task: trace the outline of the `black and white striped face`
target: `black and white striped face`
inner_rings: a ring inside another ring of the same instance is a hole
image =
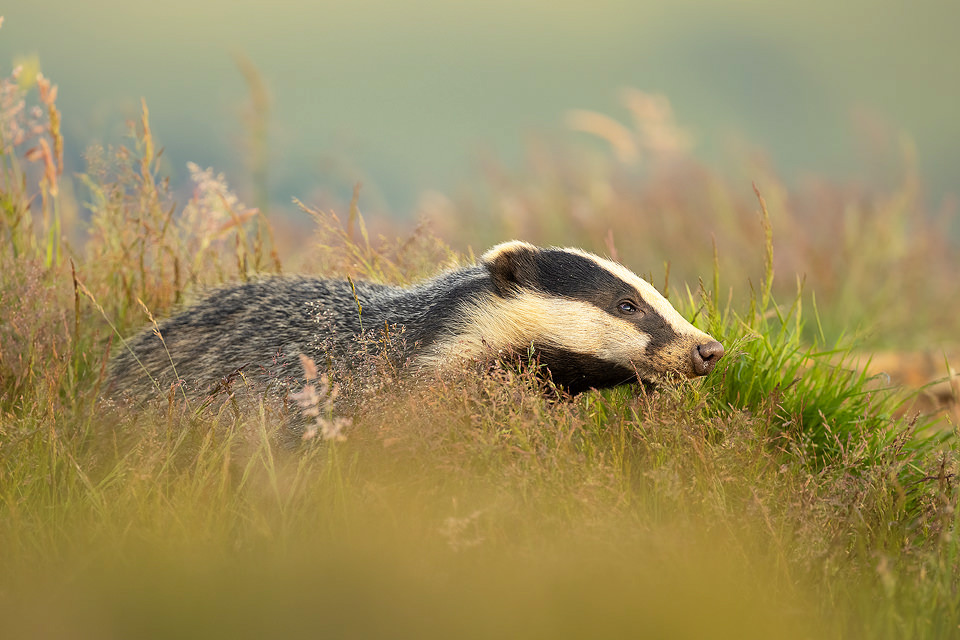
[[[495,296],[465,306],[458,336],[440,347],[463,356],[476,356],[484,349],[503,351],[524,351],[532,345],[556,382],[575,392],[587,388],[612,386],[637,379],[655,380],[670,372],[692,377],[708,374],[724,352],[721,344],[686,321],[655,288],[622,265],[576,249],[540,249],[526,243],[512,242],[496,246],[481,257],[492,278]]]

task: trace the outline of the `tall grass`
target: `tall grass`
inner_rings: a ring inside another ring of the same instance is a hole
[[[195,192],[179,207],[156,168],[158,152],[145,105],[128,147],[92,151],[84,176],[87,238],[75,245],[63,239],[81,235],[56,220],[70,204],[57,164],[47,165],[41,144],[4,142],[0,271],[0,629],[6,637],[137,637],[191,635],[518,637],[949,637],[959,625],[955,442],[926,435],[924,420],[894,418],[895,396],[841,364],[852,345],[823,329],[844,297],[809,298],[780,251],[792,252],[795,235],[783,230],[780,196],[751,204],[748,223],[716,226],[716,252],[673,254],[668,294],[685,315],[723,341],[729,352],[711,377],[645,392],[631,386],[565,398],[526,365],[430,380],[407,375],[370,380],[341,442],[313,438],[291,453],[273,445],[287,418],[284,407],[257,399],[190,406],[175,397],[155,397],[133,412],[98,396],[108,354],[147,320],[143,308],[159,316],[207,285],[281,270],[281,257],[259,212],[245,208],[213,171],[194,168]],[[356,196],[345,221],[310,208],[318,229],[308,262],[318,271],[404,284],[463,257],[425,226],[398,240],[378,237],[361,214]],[[623,245],[643,225],[668,224],[633,208],[634,201],[615,188],[604,195],[609,218],[576,231],[548,200],[530,203],[528,222],[553,220],[553,230],[512,229],[536,241],[604,242],[633,265],[648,264]],[[734,192],[720,177],[693,173],[689,183],[672,183],[678,194]],[[48,113],[42,133],[53,158],[55,91],[49,84],[37,97]],[[675,199],[676,210],[708,227],[702,211],[740,212],[738,207],[690,206]],[[689,255],[689,263],[713,272],[706,286],[682,273]],[[453,205],[446,214],[465,222],[475,211]],[[762,264],[759,279],[729,264]],[[592,190],[614,183],[616,176],[594,175]],[[29,102],[31,84],[16,81],[17,94]]]

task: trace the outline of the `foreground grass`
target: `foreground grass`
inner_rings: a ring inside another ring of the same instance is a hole
[[[308,442],[294,452],[275,446],[284,408],[255,396],[245,409],[224,401],[194,407],[171,396],[132,411],[99,397],[106,359],[124,336],[146,322],[143,307],[162,314],[199,286],[281,269],[265,220],[240,204],[212,172],[194,171],[197,189],[187,207],[178,210],[156,173],[156,153],[145,108],[132,148],[93,152],[86,182],[92,214],[87,241],[71,246],[58,167],[55,92],[46,86],[46,153],[39,173],[22,164],[15,148],[3,146],[0,365],[0,626],[3,637],[317,636],[520,637],[951,637],[960,629],[954,443],[917,420],[894,418],[897,400],[866,377],[839,366],[850,344],[826,342],[818,314],[803,310],[804,293],[775,286],[771,217],[761,205],[762,274],[752,295],[723,297],[724,287],[752,287],[717,265],[711,284],[672,301],[724,343],[729,353],[710,378],[647,392],[631,387],[565,398],[532,373],[535,363],[450,379],[368,379],[345,442]],[[319,213],[322,269],[396,282],[410,281],[451,258],[455,252],[423,230],[398,243],[373,239],[354,204],[345,224]]]
[[[195,415],[180,406],[93,421],[86,431],[57,426],[5,437],[3,449],[0,606],[9,636],[160,637],[186,633],[252,636],[278,633],[440,637],[598,637],[638,633],[659,637],[944,637],[957,630],[955,502],[947,475],[918,478],[913,469],[926,461],[910,451],[908,437],[869,455],[855,444],[838,458],[814,470],[784,449],[767,412],[732,411],[720,415],[691,388],[643,395],[624,389],[557,402],[544,394],[534,376],[507,372],[381,395],[351,427],[347,442],[314,445],[296,453],[278,451],[269,437],[278,420],[266,410],[258,416]]]

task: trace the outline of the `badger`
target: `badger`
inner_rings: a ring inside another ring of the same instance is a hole
[[[572,394],[637,381],[654,382],[671,373],[691,378],[708,374],[724,354],[723,345],[685,320],[653,286],[617,262],[574,248],[541,248],[515,240],[492,247],[477,263],[448,271],[413,286],[402,287],[340,279],[274,276],[218,289],[164,321],[132,338],[110,364],[110,387],[135,393],[168,388],[177,382],[199,389],[239,372],[302,379],[301,353],[321,363],[348,356],[364,333],[403,336],[399,359],[413,370],[441,371],[492,358],[531,355],[556,385]]]

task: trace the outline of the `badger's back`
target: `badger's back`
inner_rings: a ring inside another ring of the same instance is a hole
[[[341,280],[277,276],[217,289],[159,324],[160,337],[153,328],[148,328],[122,345],[111,366],[110,381],[114,389],[137,392],[155,389],[165,390],[179,378],[190,386],[203,386],[235,372],[242,372],[246,375],[296,375],[297,353],[310,351],[320,340],[333,351],[346,350],[352,337],[360,332],[361,316],[358,305],[391,288],[367,283],[355,283],[356,297],[349,281]]]

